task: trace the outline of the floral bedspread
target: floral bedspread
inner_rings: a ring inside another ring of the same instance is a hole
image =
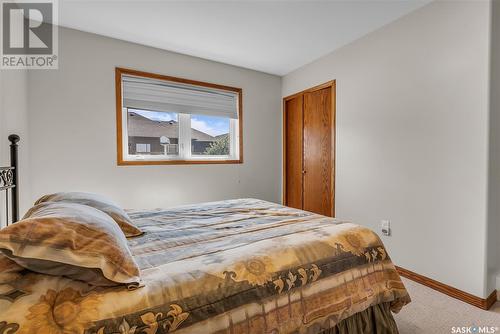
[[[175,208],[166,210],[132,211],[130,215],[140,229],[147,232],[143,235],[129,240],[129,245],[141,270],[144,286],[131,292],[124,287],[96,288],[79,281],[29,272],[0,257],[0,334],[118,333],[122,334],[197,333],[314,333],[332,327],[341,320],[379,303],[389,303],[395,313],[411,300],[380,239],[372,231],[354,224],[254,199],[238,199]]]

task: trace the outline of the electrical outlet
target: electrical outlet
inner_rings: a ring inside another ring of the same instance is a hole
[[[381,230],[383,235],[386,236],[390,236],[391,234],[390,221],[388,220],[381,220]]]

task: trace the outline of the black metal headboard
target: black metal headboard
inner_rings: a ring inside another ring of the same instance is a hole
[[[18,143],[21,138],[17,135],[13,134],[8,137],[10,144],[10,166],[6,167],[0,167],[0,192],[6,191],[5,201],[6,201],[5,207],[6,223],[9,226],[9,221],[14,224],[19,218],[19,197],[18,174]]]

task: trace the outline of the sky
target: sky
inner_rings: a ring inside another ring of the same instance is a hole
[[[218,117],[199,115],[191,115],[191,127],[195,129],[203,132],[213,136],[217,136],[223,134],[229,133],[229,125],[230,121],[229,118]],[[155,121],[172,121],[170,120],[178,121],[177,113],[163,112],[150,111],[136,110],[132,110],[137,114]]]

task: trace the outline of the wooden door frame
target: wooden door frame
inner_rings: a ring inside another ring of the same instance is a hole
[[[282,160],[282,201],[284,205],[287,205],[286,190],[286,145],[287,131],[286,127],[287,117],[286,102],[301,95],[327,88],[331,88],[331,101],[332,105],[331,108],[332,112],[331,123],[331,129],[333,133],[331,137],[331,162],[332,166],[331,177],[331,195],[332,217],[335,217],[335,178],[336,164],[335,166],[336,158],[336,80],[332,80],[310,88],[293,94],[283,98],[283,105],[282,110],[283,114],[282,125]],[[302,157],[302,165],[303,163],[303,155]]]

